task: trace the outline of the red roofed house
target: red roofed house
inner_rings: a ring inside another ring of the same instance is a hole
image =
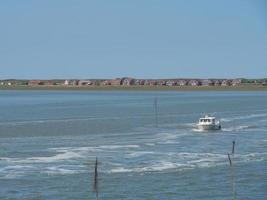
[[[41,84],[41,80],[30,80],[28,83],[29,86],[36,86]]]

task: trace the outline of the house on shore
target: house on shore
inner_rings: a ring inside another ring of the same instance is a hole
[[[72,86],[77,86],[79,84],[79,80],[69,80],[69,84],[67,85]]]
[[[158,85],[158,82],[155,80],[150,80],[149,84],[150,86],[154,86]]]
[[[78,82],[78,86],[85,86],[94,85],[94,82],[90,80],[79,80]]]
[[[202,84],[200,85],[205,86],[214,86],[214,81],[209,79],[204,79],[206,80],[202,80]]]
[[[29,86],[36,86],[41,85],[42,81],[40,80],[30,80],[28,83]]]
[[[122,85],[125,86],[129,86],[134,84],[135,82],[135,80],[134,79],[129,77],[124,77],[126,78],[122,78]]]
[[[232,82],[232,86],[236,86],[241,85],[242,81],[242,79],[233,79]]]
[[[109,80],[104,80],[100,82],[100,86],[106,86],[111,85],[111,81]]]
[[[222,86],[228,86],[232,85],[232,81],[230,80],[224,79],[226,80],[222,80],[221,85]]]
[[[222,81],[220,80],[215,80],[214,82],[214,86],[221,86]]]
[[[64,84],[62,85],[67,86],[69,85],[69,80],[65,80]]]
[[[110,80],[110,85],[115,86],[120,86],[122,81],[120,78],[118,78]]]
[[[200,86],[201,84],[202,83],[198,80],[189,80],[188,85],[193,86]]]
[[[160,80],[158,83],[159,86],[166,86],[166,81],[164,80]]]
[[[177,85],[177,82],[173,80],[169,80],[167,81],[166,82],[166,86],[173,86]]]
[[[178,86],[184,86],[188,85],[188,81],[186,80],[178,80],[177,83]]]
[[[139,86],[137,85],[141,85],[141,80],[137,79],[134,81],[134,85]]]

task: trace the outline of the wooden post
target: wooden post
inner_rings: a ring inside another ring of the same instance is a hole
[[[235,150],[235,141],[233,141],[232,144],[232,151],[230,155],[228,152],[228,158],[231,169],[232,185],[232,192],[233,200],[236,200],[236,189],[235,184],[236,186],[235,179],[235,174],[233,162]],[[231,160],[231,156],[232,154],[233,158]]]
[[[94,170],[94,181],[93,190],[96,194],[96,200],[98,200],[98,160],[96,156],[96,158]]]
[[[232,144],[232,154],[234,157],[235,149],[235,141],[233,141]]]
[[[229,152],[228,154],[228,158],[230,166],[232,166],[232,163],[231,158]]]

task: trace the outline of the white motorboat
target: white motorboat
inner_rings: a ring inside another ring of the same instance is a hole
[[[208,131],[209,130],[220,130],[221,128],[221,126],[220,121],[215,119],[215,117],[212,117],[208,115],[203,116],[205,117],[200,118],[198,123],[197,124],[197,128],[200,130]]]

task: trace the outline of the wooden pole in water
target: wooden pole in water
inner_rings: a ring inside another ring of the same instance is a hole
[[[228,158],[230,166],[232,166],[232,163],[231,158],[229,152],[228,154]]]
[[[234,159],[235,147],[235,141],[233,141],[232,144],[233,144],[232,147],[232,152],[230,156],[229,152],[228,154],[228,158],[231,169],[232,183],[232,190],[233,200],[236,200],[236,194],[235,179],[235,173],[234,169],[233,160],[232,161],[231,156],[232,155]]]
[[[235,141],[233,141],[232,144],[232,154],[234,157],[235,149]]]
[[[96,156],[96,158],[94,170],[94,182],[93,189],[96,194],[96,199],[98,200],[98,160]]]
[[[158,101],[156,97],[154,100],[155,117],[155,126],[158,127]]]

